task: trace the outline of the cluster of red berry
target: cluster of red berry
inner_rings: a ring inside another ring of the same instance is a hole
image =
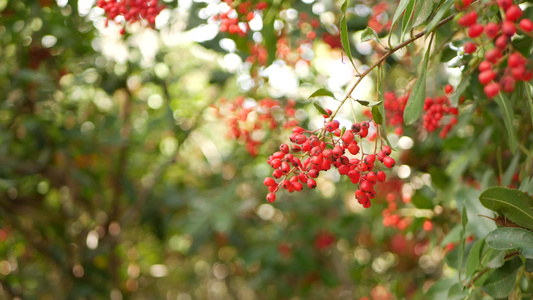
[[[521,19],[523,12],[519,6],[513,3],[513,0],[497,0],[495,5],[504,12],[500,23],[489,22],[485,24],[478,23],[478,15],[475,9],[459,18],[458,23],[460,26],[468,28],[468,36],[473,39],[478,38],[484,33],[487,38],[492,41],[494,47],[485,52],[485,59],[479,66],[479,80],[484,87],[484,91],[488,98],[492,98],[498,94],[502,89],[505,92],[512,92],[515,88],[516,81],[530,81],[533,77],[533,73],[525,67],[527,60],[518,52],[514,52],[504,56],[504,54],[512,51],[510,45],[510,40],[517,32],[517,28],[528,34],[533,30],[533,22],[525,18]],[[470,54],[476,51],[478,44],[474,42],[467,42],[464,46],[464,50],[466,54]],[[469,9],[472,0],[460,0],[460,5],[456,6],[459,9]],[[498,77],[498,72],[504,58],[507,58],[507,67],[501,71],[501,75]]]
[[[267,196],[268,202],[273,202],[276,198],[276,193],[280,187],[290,192],[301,191],[305,185],[312,189],[317,185],[315,180],[319,175],[321,171],[327,171],[333,166],[338,169],[339,174],[347,176],[353,184],[359,185],[354,197],[366,208],[371,206],[370,200],[375,197],[374,185],[378,182],[383,182],[387,179],[384,172],[376,168],[375,163],[379,160],[386,168],[392,168],[396,161],[390,156],[391,148],[385,145],[381,145],[381,150],[376,154],[364,153],[359,145],[368,135],[370,124],[369,122],[354,123],[350,129],[344,131],[339,128],[339,122],[335,120],[330,122],[324,122],[324,126],[317,135],[300,127],[294,127],[290,140],[294,145],[280,144],[280,150],[269,157],[267,161],[274,170],[272,177],[265,178],[264,183],[268,188],[270,192]],[[356,140],[357,135],[361,139],[359,144]],[[352,159],[348,157],[347,152],[352,155]],[[354,156],[360,155],[360,159]],[[275,179],[281,179],[278,183]]]
[[[388,193],[386,196],[386,200],[388,204],[386,208],[381,211],[383,219],[382,223],[386,227],[392,227],[396,228],[400,230],[405,230],[411,223],[411,219],[407,217],[403,217],[397,213],[398,205],[396,201],[397,196],[393,193]],[[404,203],[410,201],[410,199],[404,199]]]
[[[409,94],[398,97],[397,98],[394,92],[389,91],[384,94],[384,104],[386,115],[388,125],[395,127],[395,133],[399,135],[403,134],[403,115],[406,104],[409,97]]]
[[[258,11],[264,10],[268,7],[268,3],[264,1],[259,2],[256,4],[252,3],[252,1],[245,1],[236,5],[233,0],[224,0],[231,8],[228,12],[221,13],[213,18],[216,20],[220,20],[220,26],[219,28],[221,32],[228,32],[229,34],[233,34],[238,35],[242,37],[246,36],[250,28],[249,23],[251,20],[255,18]]]
[[[158,4],[158,0],[98,0],[96,5],[104,10],[107,18],[106,23],[107,26],[109,20],[115,21],[118,16],[123,16],[126,22],[131,24],[145,19],[151,27],[155,24],[155,19],[164,8],[164,6]],[[125,34],[125,23],[124,26],[121,30],[121,34]]]
[[[440,127],[443,127],[439,134],[441,138],[445,138],[454,125],[457,124],[457,119],[458,109],[450,106],[450,102],[447,96],[445,95],[439,97],[431,98],[429,97],[425,99],[424,110],[426,113],[423,117],[423,122],[424,126],[428,132],[432,132],[436,130]],[[445,90],[446,94],[449,94],[453,92],[453,87],[450,85],[446,85]],[[441,120],[447,115],[452,115],[447,124],[442,124]]]
[[[425,113],[423,117],[423,125],[428,132],[433,132],[442,127],[440,134],[442,138],[446,137],[448,133],[457,122],[457,118],[458,112],[457,108],[451,107],[448,97],[446,95],[438,97],[428,97],[425,99],[424,108]],[[409,94],[398,97],[397,98],[394,92],[389,91],[384,94],[384,103],[387,121],[388,124],[395,127],[395,133],[399,135],[403,134],[403,115],[405,107],[409,97]],[[450,84],[445,87],[445,93],[450,95],[453,91],[453,88]],[[453,116],[446,121],[446,123],[443,123],[443,119],[448,115]]]
[[[225,119],[230,129],[229,134],[230,138],[243,141],[246,149],[252,156],[256,156],[259,152],[259,148],[263,142],[263,132],[267,129],[270,131],[280,127],[287,129],[295,126],[299,123],[295,118],[295,108],[296,102],[289,99],[285,105],[280,101],[269,98],[265,98],[258,101],[240,96],[233,101],[229,101],[226,99],[220,99],[218,107],[212,106],[216,109],[217,115],[220,119]]]

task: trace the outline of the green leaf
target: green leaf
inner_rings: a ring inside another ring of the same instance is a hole
[[[532,273],[533,271],[533,259],[526,259],[525,266],[526,271],[530,273]]]
[[[382,118],[382,121],[378,124],[382,125],[383,131],[386,131],[386,114],[384,104],[384,82],[383,84],[384,78],[383,69],[380,65],[378,68],[378,109],[380,114]],[[381,136],[384,136],[387,140],[387,136],[386,132]]]
[[[518,190],[500,187],[493,187],[482,192],[479,198],[483,206],[487,207],[487,208],[502,214],[508,219],[518,225],[529,229],[533,229],[533,210],[529,207],[533,206],[533,199],[525,193]]]
[[[527,259],[533,259],[533,248],[522,248],[521,252],[520,254]]]
[[[415,21],[413,25],[413,27],[415,27],[424,24],[430,15],[431,15],[434,3],[433,1],[421,1],[422,3],[421,5],[419,2],[416,8],[414,17]]]
[[[379,110],[379,107],[377,106],[373,106],[371,111],[372,113],[373,119],[376,124],[382,124],[383,120],[383,118]]]
[[[464,289],[463,290],[463,286],[459,281],[449,288],[447,299],[450,300],[460,300],[465,298],[468,294],[468,290]]]
[[[347,26],[346,21],[346,11],[347,1],[345,1],[341,8],[342,12],[343,12],[343,16],[340,23],[341,38],[341,42],[344,50],[346,52],[347,56],[349,59],[355,70],[357,68],[356,67],[353,61],[350,46],[351,46],[348,34]]]
[[[417,2],[417,0],[410,0],[407,6],[406,7],[402,22],[402,30],[400,38],[400,41],[403,41],[403,37],[405,33],[406,32],[411,29],[412,22],[411,22],[413,15],[413,11],[415,6]]]
[[[437,26],[439,22],[443,19],[445,14],[447,13],[454,2],[454,0],[447,0],[439,9],[438,11],[426,28],[426,35],[433,31]]]
[[[425,296],[429,299],[446,300],[450,289],[454,284],[457,281],[451,278],[441,278],[432,285],[427,292]]]
[[[509,165],[503,175],[502,181],[502,185],[504,186],[508,186],[511,184],[512,178],[515,173],[518,163],[520,156],[520,152],[517,152]]]
[[[313,104],[318,111],[322,114],[325,115],[329,115],[327,116],[331,115],[317,102],[313,102]]]
[[[379,38],[376,32],[370,27],[366,27],[362,33],[361,36],[361,42],[365,42],[370,40],[374,40],[379,41]]]
[[[459,84],[453,93],[450,97],[450,103],[452,107],[457,107],[459,103],[460,98],[464,93],[465,92],[467,87],[469,86],[470,82],[468,79],[469,78],[462,78],[461,82]]]
[[[371,103],[370,101],[362,100],[355,99],[356,103],[357,102],[363,106],[368,107],[372,107],[380,105],[383,102],[381,101],[377,102],[373,102]]]
[[[407,5],[413,0],[401,0],[397,8],[393,17],[391,28],[391,30],[393,29],[400,16],[403,14],[407,7]]]
[[[510,150],[514,153],[517,150],[518,146],[516,135],[513,128],[514,113],[509,101],[504,94],[500,92],[494,99],[499,106],[502,112],[506,129],[507,129],[507,137]]]
[[[466,264],[466,269],[465,274],[467,278],[473,275],[479,268],[481,260],[482,249],[485,242],[484,238],[479,240],[475,242],[469,253]]]
[[[528,105],[530,109],[530,116],[532,124],[533,124],[533,102],[531,90],[531,85],[528,83],[524,82],[523,85],[526,92],[527,97],[528,101]]]
[[[425,55],[420,75],[416,82],[414,87],[408,99],[404,112],[404,122],[406,125],[410,125],[417,121],[421,114],[423,110],[424,103],[426,94],[426,73],[428,65],[429,55],[431,48],[431,41]]]
[[[487,235],[486,240],[487,244],[492,248],[500,250],[506,250],[520,248],[533,248],[533,232],[525,229],[519,228],[503,227],[494,230]]]
[[[515,286],[517,274],[519,270],[522,266],[521,260],[516,256],[515,258],[506,262],[502,267],[495,270],[487,279],[484,283],[482,288],[484,292],[491,296],[495,298],[506,298],[511,293]]]
[[[497,250],[490,248],[489,247],[487,253],[483,256],[481,264],[487,267],[492,269],[497,268],[503,266],[504,260],[507,251]]]
[[[308,98],[309,99],[313,97],[325,96],[333,98],[335,98],[334,94],[330,91],[326,89],[322,88],[319,89],[311,94]]]

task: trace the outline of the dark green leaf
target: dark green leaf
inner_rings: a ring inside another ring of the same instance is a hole
[[[525,266],[526,271],[530,273],[533,273],[533,259],[526,259]]]
[[[485,255],[483,257],[481,262],[482,266],[485,266],[492,269],[501,267],[502,266],[504,262],[503,263],[506,253],[506,251],[498,250],[492,249],[494,248],[489,248]]]
[[[520,152],[517,152],[513,158],[509,165],[505,171],[502,180],[502,186],[509,186],[511,183],[513,175],[516,173],[516,168],[517,168],[520,157]]]
[[[373,106],[372,109],[372,113],[373,119],[376,124],[382,124],[383,120],[382,116],[379,110],[379,107],[377,106]]]
[[[317,102],[314,102],[313,104],[318,111],[322,114],[324,115],[328,115],[329,117],[329,113]]]
[[[491,296],[495,298],[503,298],[508,297],[511,292],[514,288],[516,281],[516,277],[519,270],[522,265],[521,261],[517,256],[515,258],[506,262],[502,267],[495,270],[487,279],[484,283],[482,288],[484,292]]]
[[[531,90],[531,85],[528,83],[524,82],[523,85],[525,92],[527,96],[528,101],[528,105],[530,109],[530,117],[533,125],[533,102]]]
[[[466,277],[469,277],[473,275],[479,268],[481,260],[482,248],[485,242],[484,239],[480,239],[474,244],[469,253],[466,264],[466,269],[465,273]]]
[[[363,100],[357,100],[356,98],[355,102],[356,101],[363,106],[368,107],[370,103],[369,101]]]
[[[422,65],[420,75],[416,82],[414,87],[408,99],[404,112],[404,122],[406,125],[410,125],[417,121],[421,114],[423,110],[424,103],[426,94],[426,73],[428,64],[429,54],[431,50],[431,44],[426,51]]]
[[[526,247],[527,248],[533,248],[533,232],[521,228],[517,228],[503,227],[494,230],[487,235],[486,240],[487,244],[492,248],[500,250],[506,250]]]
[[[457,52],[449,47],[449,45],[445,45],[447,46],[444,46],[440,53],[440,62],[447,62],[456,57],[457,56]]]
[[[507,137],[510,150],[514,153],[518,147],[518,143],[515,132],[513,126],[514,115],[513,110],[507,98],[504,94],[500,92],[494,99],[499,106],[502,112],[506,129],[507,129]]]
[[[531,208],[533,201],[530,196],[525,193],[518,190],[500,187],[493,187],[482,192],[479,198],[483,206],[502,214],[508,219],[518,225],[526,228],[533,229],[533,212]]]
[[[330,91],[326,89],[322,88],[319,89],[311,94],[308,98],[309,99],[313,97],[325,96],[333,98],[335,98],[334,94]]]
[[[453,4],[455,0],[447,0],[439,9],[435,16],[427,26],[426,29],[426,34],[430,33],[431,32],[437,27],[438,23],[442,20]]]
[[[379,123],[383,129],[384,132],[382,136],[384,136],[386,140],[387,138],[386,129],[386,115],[384,103],[384,78],[383,69],[382,67],[378,67],[378,106],[379,112],[383,120]],[[388,144],[388,139],[387,142]]]

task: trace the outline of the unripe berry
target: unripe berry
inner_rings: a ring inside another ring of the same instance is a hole
[[[533,29],[533,22],[531,20],[527,19],[522,19],[519,24],[519,27],[523,30],[527,32],[531,32]]]
[[[271,192],[272,193],[268,193],[266,198],[269,203],[271,203],[275,201],[276,197],[275,193]]]
[[[477,47],[475,43],[470,42],[466,42],[464,46],[464,51],[466,54],[470,54],[476,51]]]
[[[487,85],[486,85],[484,89],[484,91],[488,98],[492,98],[498,94],[500,90],[500,85],[497,83],[491,83]]]
[[[385,157],[383,160],[383,162],[386,167],[390,169],[391,168],[395,165],[395,160],[393,158],[389,157]]]

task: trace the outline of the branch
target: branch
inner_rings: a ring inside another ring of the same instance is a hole
[[[365,77],[375,68],[379,65],[394,53],[399,50],[413,42],[417,40],[428,33],[424,30],[407,40],[401,43],[387,51],[380,59],[361,74],[356,81],[349,90],[337,108],[331,115],[329,121],[333,121],[334,118],[340,109],[347,100],[350,99],[352,93],[361,81]],[[455,17],[456,13],[454,13],[439,22],[435,28],[435,29],[440,27],[445,24],[451,20]]]

